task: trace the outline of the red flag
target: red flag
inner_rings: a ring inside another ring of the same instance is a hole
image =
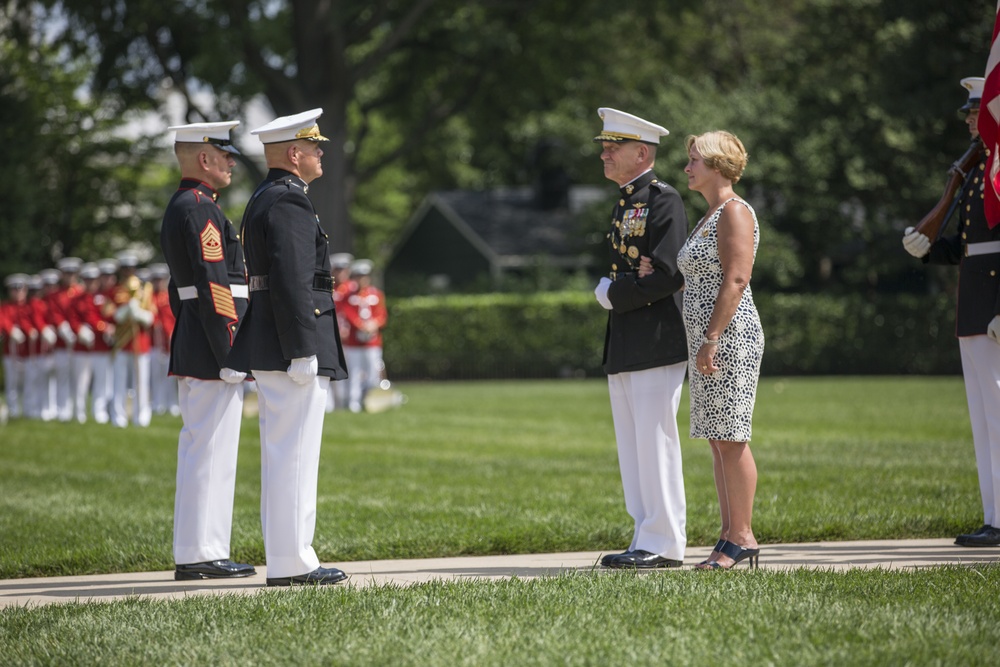
[[[1000,148],[998,144],[1000,120],[1000,42],[997,37],[1000,32],[1000,0],[998,0],[996,18],[992,37],[990,53],[986,68],[984,86],[977,126],[981,138],[989,153],[986,169],[988,176],[984,189],[985,198],[984,203],[985,215],[990,229],[1000,223],[1000,163],[997,159]]]

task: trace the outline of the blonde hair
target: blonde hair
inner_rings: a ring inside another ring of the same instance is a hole
[[[740,139],[733,134],[726,131],[713,131],[698,135],[689,135],[686,140],[686,146],[689,153],[692,147],[696,149],[710,169],[717,169],[723,177],[731,180],[734,184],[738,182],[746,166],[748,159],[748,154]]]

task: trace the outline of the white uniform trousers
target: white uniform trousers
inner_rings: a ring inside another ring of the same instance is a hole
[[[94,368],[94,360],[96,353],[80,351],[75,351],[73,357],[73,404],[76,420],[81,424],[86,423],[88,415],[87,408],[87,401],[90,391]]]
[[[331,413],[338,409],[342,410],[347,407],[347,388],[348,380],[343,380],[335,381],[331,380],[328,391],[326,409],[326,413]]]
[[[113,394],[113,372],[112,353],[106,351],[89,353],[93,375],[91,390],[93,415],[96,422],[100,424],[106,424],[110,419],[110,412]]]
[[[686,508],[679,432],[676,420],[687,363],[681,363],[639,371],[608,375],[609,388],[626,509],[635,522],[634,535],[628,550],[644,550],[673,560],[683,560],[686,544]]]
[[[170,353],[162,350],[154,349],[150,354],[150,392],[151,408],[154,414],[161,415],[168,413],[174,415],[178,414],[178,379],[169,375],[169,367]]]
[[[173,553],[175,564],[189,564],[229,558],[236,474],[244,389],[242,384],[229,384],[219,380],[205,380],[190,378],[178,378],[179,402],[183,423],[179,436],[174,519]]]
[[[965,384],[970,416],[979,482],[984,514],[984,524],[1000,528],[1000,345],[984,335],[959,338]]]
[[[111,419],[113,426],[126,427],[129,421],[126,405],[130,377],[134,391],[131,420],[134,425],[144,427],[149,426],[151,418],[151,411],[149,395],[149,381],[150,367],[149,354],[137,354],[125,351],[119,351],[114,354],[113,367],[113,396],[111,410]]]
[[[25,410],[25,396],[26,360],[22,357],[17,357],[7,354],[3,359],[6,399],[10,417],[14,418],[22,416]]]
[[[48,397],[48,381],[51,355],[46,354],[31,355],[26,359],[25,374],[25,416],[34,419],[52,418],[44,413]]]
[[[73,375],[73,361],[74,353],[68,349],[58,349],[53,352],[55,365],[53,374],[55,387],[54,411],[57,419],[62,422],[69,422],[73,417],[73,400],[74,396]]]
[[[353,412],[360,412],[363,408],[363,400],[366,392],[379,384],[382,365],[382,348],[375,346],[368,347],[356,346],[344,346],[345,358],[349,372],[349,376],[346,381],[348,386],[348,407]]]
[[[285,372],[253,370],[258,395],[262,466],[261,499],[261,515],[268,578],[280,578],[305,574],[319,568],[319,560],[312,546],[315,529],[319,461],[329,377],[318,377],[306,385],[298,385]]]

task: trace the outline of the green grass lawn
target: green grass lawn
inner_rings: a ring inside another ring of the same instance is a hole
[[[73,605],[0,611],[0,663],[19,664],[582,664],[710,664],[737,661],[767,664],[970,664],[993,650],[1000,621],[1000,567],[952,568],[908,572],[785,572],[580,574],[535,581],[465,582],[398,588],[268,591],[253,596]],[[323,562],[476,554],[618,549],[627,545],[632,529],[622,499],[606,383],[589,380],[420,384],[400,386],[410,401],[401,409],[377,415],[328,414],[320,472],[316,549]],[[776,542],[949,536],[979,526],[981,518],[974,459],[961,378],[772,378],[761,382],[753,443],[760,476],[754,526],[763,545]],[[15,422],[0,430],[0,578],[172,569],[171,530],[178,418],[159,417],[147,430]],[[232,556],[257,564],[264,562],[259,522],[259,444],[255,419],[243,423]],[[717,539],[718,517],[707,444],[694,440],[683,444],[690,544],[708,545]],[[682,433],[687,431],[686,397],[681,408]]]
[[[402,409],[379,414],[327,414],[320,472],[316,550],[323,561],[617,549],[631,541],[631,521],[624,509],[606,384],[599,380],[577,381],[414,384],[401,387],[410,400]],[[948,536],[979,526],[981,517],[973,453],[961,379],[949,378],[798,378],[763,380],[758,399],[753,447],[760,471],[754,526],[761,542]],[[148,429],[17,421],[0,431],[0,578],[170,569],[173,499],[178,418],[158,417]],[[233,557],[253,563],[265,562],[259,519],[260,462],[257,422],[253,417],[243,422],[233,539]],[[708,447],[704,441],[684,441],[689,544],[706,545],[716,542],[719,522]],[[682,433],[687,433],[687,399],[681,409]]]

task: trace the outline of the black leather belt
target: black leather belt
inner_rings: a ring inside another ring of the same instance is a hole
[[[612,280],[617,280],[622,278],[631,277],[637,277],[637,271],[611,271],[609,274],[609,278]]]
[[[249,276],[248,286],[250,292],[265,291],[269,290],[269,275]],[[314,276],[312,284],[312,288],[332,291],[334,287],[334,280],[332,276]]]

